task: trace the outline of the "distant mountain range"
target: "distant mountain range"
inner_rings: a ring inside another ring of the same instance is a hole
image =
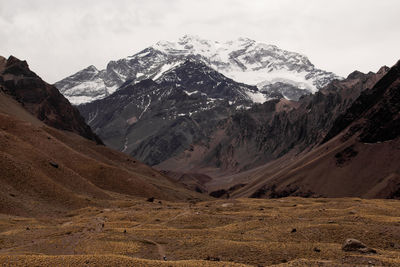
[[[235,82],[196,59],[190,59],[166,72],[155,80],[144,80],[138,83],[128,81],[118,90],[106,98],[77,106],[81,113],[92,127],[95,132],[101,136],[107,145],[132,155],[146,163],[177,177],[184,173],[187,184],[196,184],[196,188],[201,191],[224,187],[227,177],[231,186],[247,183],[251,174],[244,181],[233,179],[231,176],[249,172],[266,164],[287,159],[279,166],[284,166],[299,155],[303,155],[317,148],[325,139],[338,133],[331,133],[340,119],[365,90],[369,90],[389,72],[389,67],[383,67],[376,73],[371,72],[366,74],[356,71],[343,80],[335,80],[314,94],[302,96],[298,101],[288,100],[277,91],[274,98],[262,104],[255,104],[249,95],[257,93],[258,87]],[[198,181],[187,181],[188,177],[195,179],[199,177],[209,185],[205,185]]]
[[[127,81],[114,93],[102,99],[74,107],[52,86],[46,83],[30,70],[25,62],[12,57],[0,59],[0,138],[3,175],[0,180],[2,185],[0,191],[2,212],[20,215],[84,207],[89,200],[102,205],[102,201],[113,197],[108,192],[144,197],[154,196],[164,199],[207,199],[208,197],[186,189],[182,186],[217,197],[257,197],[276,198],[290,196],[315,197],[337,197],[400,198],[400,116],[400,62],[391,68],[383,67],[376,73],[353,72],[346,79],[333,81],[314,94],[302,96],[296,101],[286,99],[280,92],[274,92],[275,97],[261,104],[255,103],[250,95],[258,92],[259,88],[234,81],[195,58],[189,57],[182,63],[165,72],[155,80]],[[104,143],[131,155],[163,171],[159,173],[123,154],[104,147],[97,134],[104,139]],[[93,132],[85,123],[78,110],[93,128]],[[38,209],[29,203],[37,203]]]
[[[156,80],[166,72],[186,62],[189,58],[203,64],[240,83],[257,86],[258,91],[249,95],[253,102],[262,103],[271,98],[271,94],[278,93],[289,99],[296,100],[302,95],[316,92],[334,79],[341,79],[335,74],[318,69],[304,56],[300,54],[283,50],[273,45],[264,44],[245,38],[241,38],[223,43],[186,35],[176,42],[161,41],[129,57],[109,62],[105,70],[97,70],[95,66],[90,66],[56,83],[55,86],[74,104],[81,104],[104,98],[117,90],[127,81],[137,83],[142,80],[149,79]]]
[[[106,96],[92,102],[81,104],[77,107],[95,133],[99,135],[106,145],[135,157],[147,164],[166,171],[176,177],[201,177],[208,185],[198,181],[187,182],[204,191],[226,186],[224,178],[254,170],[265,164],[285,159],[289,161],[318,147],[324,140],[339,133],[343,129],[338,126],[340,119],[364,91],[371,89],[390,69],[384,66],[376,73],[353,72],[346,79],[315,69],[304,56],[282,50],[246,39],[221,44],[193,37],[186,36],[176,43],[161,42],[131,57],[111,66],[125,66],[124,77],[131,75],[139,68],[146,68],[150,74],[123,81],[116,91]],[[277,79],[269,82],[260,78],[257,82],[238,82],[238,77],[254,77],[254,73],[266,73],[265,79],[283,73],[283,69],[290,80]],[[294,76],[308,71],[307,85],[296,82]],[[254,68],[255,62],[264,67]]]
[[[195,191],[206,192],[218,197],[239,196],[254,197],[315,196],[333,197],[348,196],[398,198],[400,185],[400,170],[398,165],[399,115],[399,65],[383,67],[375,73],[353,72],[344,79],[331,73],[316,69],[305,56],[243,38],[231,42],[221,43],[184,35],[178,42],[160,42],[130,57],[109,63],[106,70],[98,71],[93,65],[55,84],[62,93],[73,102],[92,130],[87,128],[75,110],[66,104],[63,97],[54,98],[53,86],[43,85],[51,93],[35,96],[21,89],[37,88],[31,82],[6,84],[2,90],[11,94],[31,112],[62,129],[73,131],[92,140],[100,140],[110,147],[130,155],[179,181]],[[27,72],[18,60],[12,67],[12,57],[8,60],[14,74]]]
[[[286,98],[287,104],[279,104],[286,111],[286,107],[297,106],[289,101],[298,100],[305,95],[317,92],[333,80],[342,79],[332,73],[316,69],[305,56],[279,49],[275,46],[263,44],[244,38],[224,43],[206,40],[193,36],[185,36],[177,42],[160,42],[130,57],[109,63],[106,70],[98,71],[92,66],[55,84],[65,96],[76,103],[81,103],[77,107],[88,123],[107,145],[136,157],[147,164],[169,170],[178,164],[180,170],[190,170],[205,166],[240,171],[273,159],[280,153],[262,155],[253,159],[250,165],[244,160],[233,162],[234,166],[227,167],[222,158],[225,151],[224,143],[217,143],[216,135],[222,137],[238,127],[235,123],[245,110],[250,109],[250,113],[255,110],[260,109],[252,106],[274,99],[277,101],[266,104],[268,110],[256,116],[262,121],[254,123],[264,123],[275,117],[275,102],[283,103]],[[262,153],[259,147],[252,143],[252,147],[245,150],[249,158]],[[284,142],[281,153],[285,153],[291,143]],[[243,129],[251,122],[239,120]],[[251,136],[258,135],[252,131]],[[186,155],[191,154],[190,160]],[[182,157],[186,163],[182,163]]]

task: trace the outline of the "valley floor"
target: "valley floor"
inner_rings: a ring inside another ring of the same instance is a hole
[[[176,203],[156,200],[151,202],[121,198],[114,202],[114,208],[107,209],[91,207],[48,218],[28,218],[5,215],[0,215],[0,266],[178,266],[358,266],[400,266],[400,202],[395,200],[333,199],[318,199],[288,198],[271,200],[255,199],[220,200],[195,203]],[[377,254],[362,254],[354,252],[345,252],[340,248],[347,238],[354,238],[377,250]],[[168,261],[163,260],[164,255]]]

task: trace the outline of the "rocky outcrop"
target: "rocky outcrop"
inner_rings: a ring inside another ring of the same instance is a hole
[[[102,142],[98,136],[92,132],[89,126],[85,123],[84,119],[76,108],[72,106],[66,98],[53,86],[46,83],[38,76],[30,70],[26,61],[22,61],[12,56],[10,56],[7,60],[3,59],[0,69],[0,89],[22,104],[29,112],[48,125],[58,129],[74,132],[101,145]]]
[[[381,142],[394,139],[400,135],[400,62],[394,65],[380,81],[372,88],[363,92],[360,96],[345,113],[339,116],[326,136],[323,142],[326,142],[352,124],[351,128],[347,132],[345,138],[349,138],[358,132],[362,142],[371,143]]]
[[[342,250],[347,252],[351,252],[370,253],[376,253],[376,250],[368,247],[363,243],[360,241],[356,239],[353,239],[349,238],[351,239],[346,239],[343,245],[342,246]]]

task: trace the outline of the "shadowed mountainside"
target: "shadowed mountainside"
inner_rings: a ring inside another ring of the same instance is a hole
[[[77,109],[71,105],[67,99],[59,92],[57,88],[44,82],[40,77],[30,70],[26,61],[22,61],[12,56],[7,59],[0,57],[0,90],[8,94],[24,106],[29,112],[48,125],[55,128],[74,132],[88,139],[95,141],[99,144],[103,143],[91,130],[82,117]]]
[[[88,123],[107,145],[131,155],[149,165],[157,165],[180,154],[186,150],[191,149],[192,144],[199,143],[208,145],[210,135],[220,120],[227,117],[239,108],[254,104],[247,93],[259,93],[256,87],[235,82],[207,66],[192,59],[187,61],[165,73],[155,81],[149,80],[144,80],[138,83],[128,82],[113,94],[103,99],[82,105],[77,107],[86,119]]]
[[[248,110],[239,111],[227,118],[219,121],[218,126],[211,129],[208,144],[195,143],[188,149],[166,161],[156,166],[156,168],[189,173],[204,173],[214,177],[229,175],[245,171],[275,160],[286,155],[292,157],[297,154],[309,151],[320,143],[333,124],[336,118],[345,112],[362,91],[372,87],[387,72],[387,68],[383,67],[376,74],[371,72],[367,74],[356,72],[352,73],[344,80],[336,80],[315,94],[303,97],[297,102],[284,99],[275,99],[253,107]]]
[[[235,192],[234,196],[270,197],[301,196],[345,197],[388,198],[400,198],[400,134],[399,130],[400,106],[400,63],[397,63],[372,88],[364,91],[342,116],[337,119],[328,133],[322,145],[311,151],[287,162],[282,158],[266,166],[255,175],[252,182]]]

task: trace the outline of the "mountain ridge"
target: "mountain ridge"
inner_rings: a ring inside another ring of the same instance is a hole
[[[161,41],[131,56],[114,61],[110,61],[105,69],[100,71],[90,66],[54,84],[73,104],[81,104],[105,97],[114,92],[127,80],[138,81],[145,79],[158,79],[164,72],[185,61],[189,56],[205,64],[235,81],[256,86],[261,90],[269,92],[271,86],[278,82],[293,86],[300,89],[303,95],[315,92],[334,79],[341,79],[332,73],[317,69],[305,56],[280,49],[276,46],[259,43],[253,40],[241,38],[223,43],[202,39],[198,37],[185,35],[176,42]],[[289,97],[299,98],[299,94],[289,95]]]
[[[179,159],[172,159],[161,164],[156,168],[185,172],[205,172],[211,176],[219,176],[226,171],[225,175],[245,171],[281,157],[287,153],[296,154],[309,150],[318,145],[330,128],[335,118],[343,113],[359,95],[363,91],[372,86],[386,72],[380,72],[376,74],[372,73],[365,74],[361,73],[357,76],[351,75],[345,80],[335,81],[314,95],[304,96],[298,101],[291,101],[283,98],[268,101],[262,104],[253,106],[247,110],[239,111],[219,123],[217,128],[213,129],[210,138],[215,145],[211,147],[203,148],[196,146],[193,152],[189,151]],[[201,169],[186,168],[192,164],[186,164],[190,158],[196,159],[195,155],[206,148],[207,153],[196,165]],[[210,167],[219,170],[215,173],[208,173]]]
[[[273,162],[255,174],[251,182],[234,193],[235,197],[247,196],[273,198],[290,196],[321,197],[352,197],[375,198],[400,198],[400,168],[398,163],[400,159],[400,69],[400,61],[388,70],[386,67],[381,68],[378,75],[382,77],[370,87],[362,91],[355,101],[340,115],[334,121],[322,143],[314,149],[297,157],[292,158],[290,162],[285,163],[285,158]],[[361,73],[355,73],[349,77],[360,77]]]

